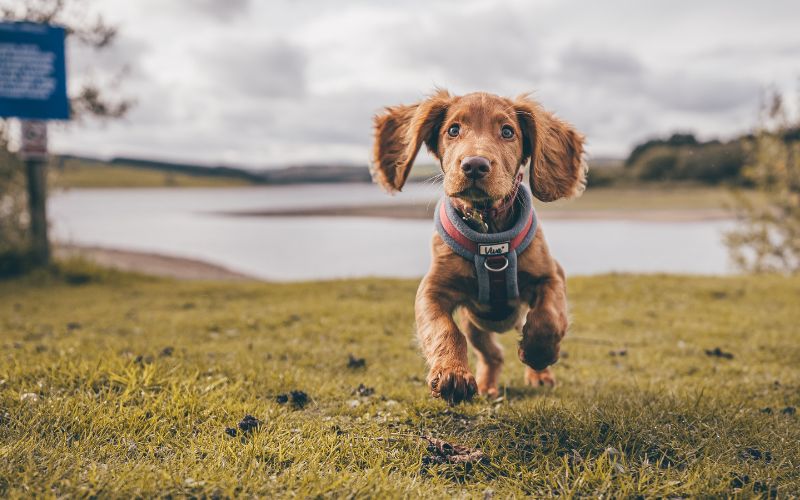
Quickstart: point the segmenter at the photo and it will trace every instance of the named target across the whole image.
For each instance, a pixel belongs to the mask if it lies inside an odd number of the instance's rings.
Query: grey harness
[[[517,212],[515,222],[511,229],[498,233],[479,233],[468,226],[458,213],[446,195],[437,205],[434,218],[437,231],[446,244],[457,254],[474,263],[478,284],[478,302],[499,306],[519,297],[517,262],[517,257],[531,244],[537,229],[537,219],[532,203],[532,196],[527,186],[521,185],[517,193],[514,208]]]

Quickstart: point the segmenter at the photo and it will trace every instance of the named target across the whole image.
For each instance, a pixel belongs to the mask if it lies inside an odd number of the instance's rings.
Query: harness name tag
[[[503,255],[509,253],[509,242],[505,242],[497,244],[489,245],[485,245],[483,244],[479,245],[479,255]]]

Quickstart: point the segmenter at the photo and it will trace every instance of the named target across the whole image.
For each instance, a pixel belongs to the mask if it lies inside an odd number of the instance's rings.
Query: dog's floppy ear
[[[383,114],[377,115],[374,120],[375,127],[372,166],[371,170],[373,179],[389,192],[400,191],[405,183],[415,158],[423,142],[431,153],[438,158],[438,133],[451,99],[447,91],[441,90],[429,98],[417,104],[388,107]]]
[[[533,195],[540,200],[546,202],[578,196],[585,190],[587,167],[584,157],[584,138],[569,124],[552,115],[524,94],[516,100],[514,106],[523,134],[523,156],[521,161],[523,165],[530,157],[530,184]]]

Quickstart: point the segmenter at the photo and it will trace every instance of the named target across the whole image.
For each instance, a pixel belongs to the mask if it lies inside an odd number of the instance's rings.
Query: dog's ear
[[[387,108],[384,113],[376,116],[374,120],[375,127],[372,166],[371,170],[373,179],[389,192],[400,191],[405,183],[413,163],[423,142],[435,157],[439,159],[438,142],[439,130],[451,100],[448,91],[441,90],[429,98],[417,104],[396,106]]]
[[[533,195],[540,200],[546,202],[578,196],[585,190],[587,167],[584,157],[584,138],[569,124],[552,115],[527,96],[523,95],[516,100],[514,106],[523,134],[523,156],[520,164],[524,164],[530,157],[530,184]]]

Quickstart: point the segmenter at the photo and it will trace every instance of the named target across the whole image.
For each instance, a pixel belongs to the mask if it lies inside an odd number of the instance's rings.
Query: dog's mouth
[[[483,190],[473,185],[459,192],[452,195],[457,198],[474,203],[483,203],[492,202],[493,198]]]

